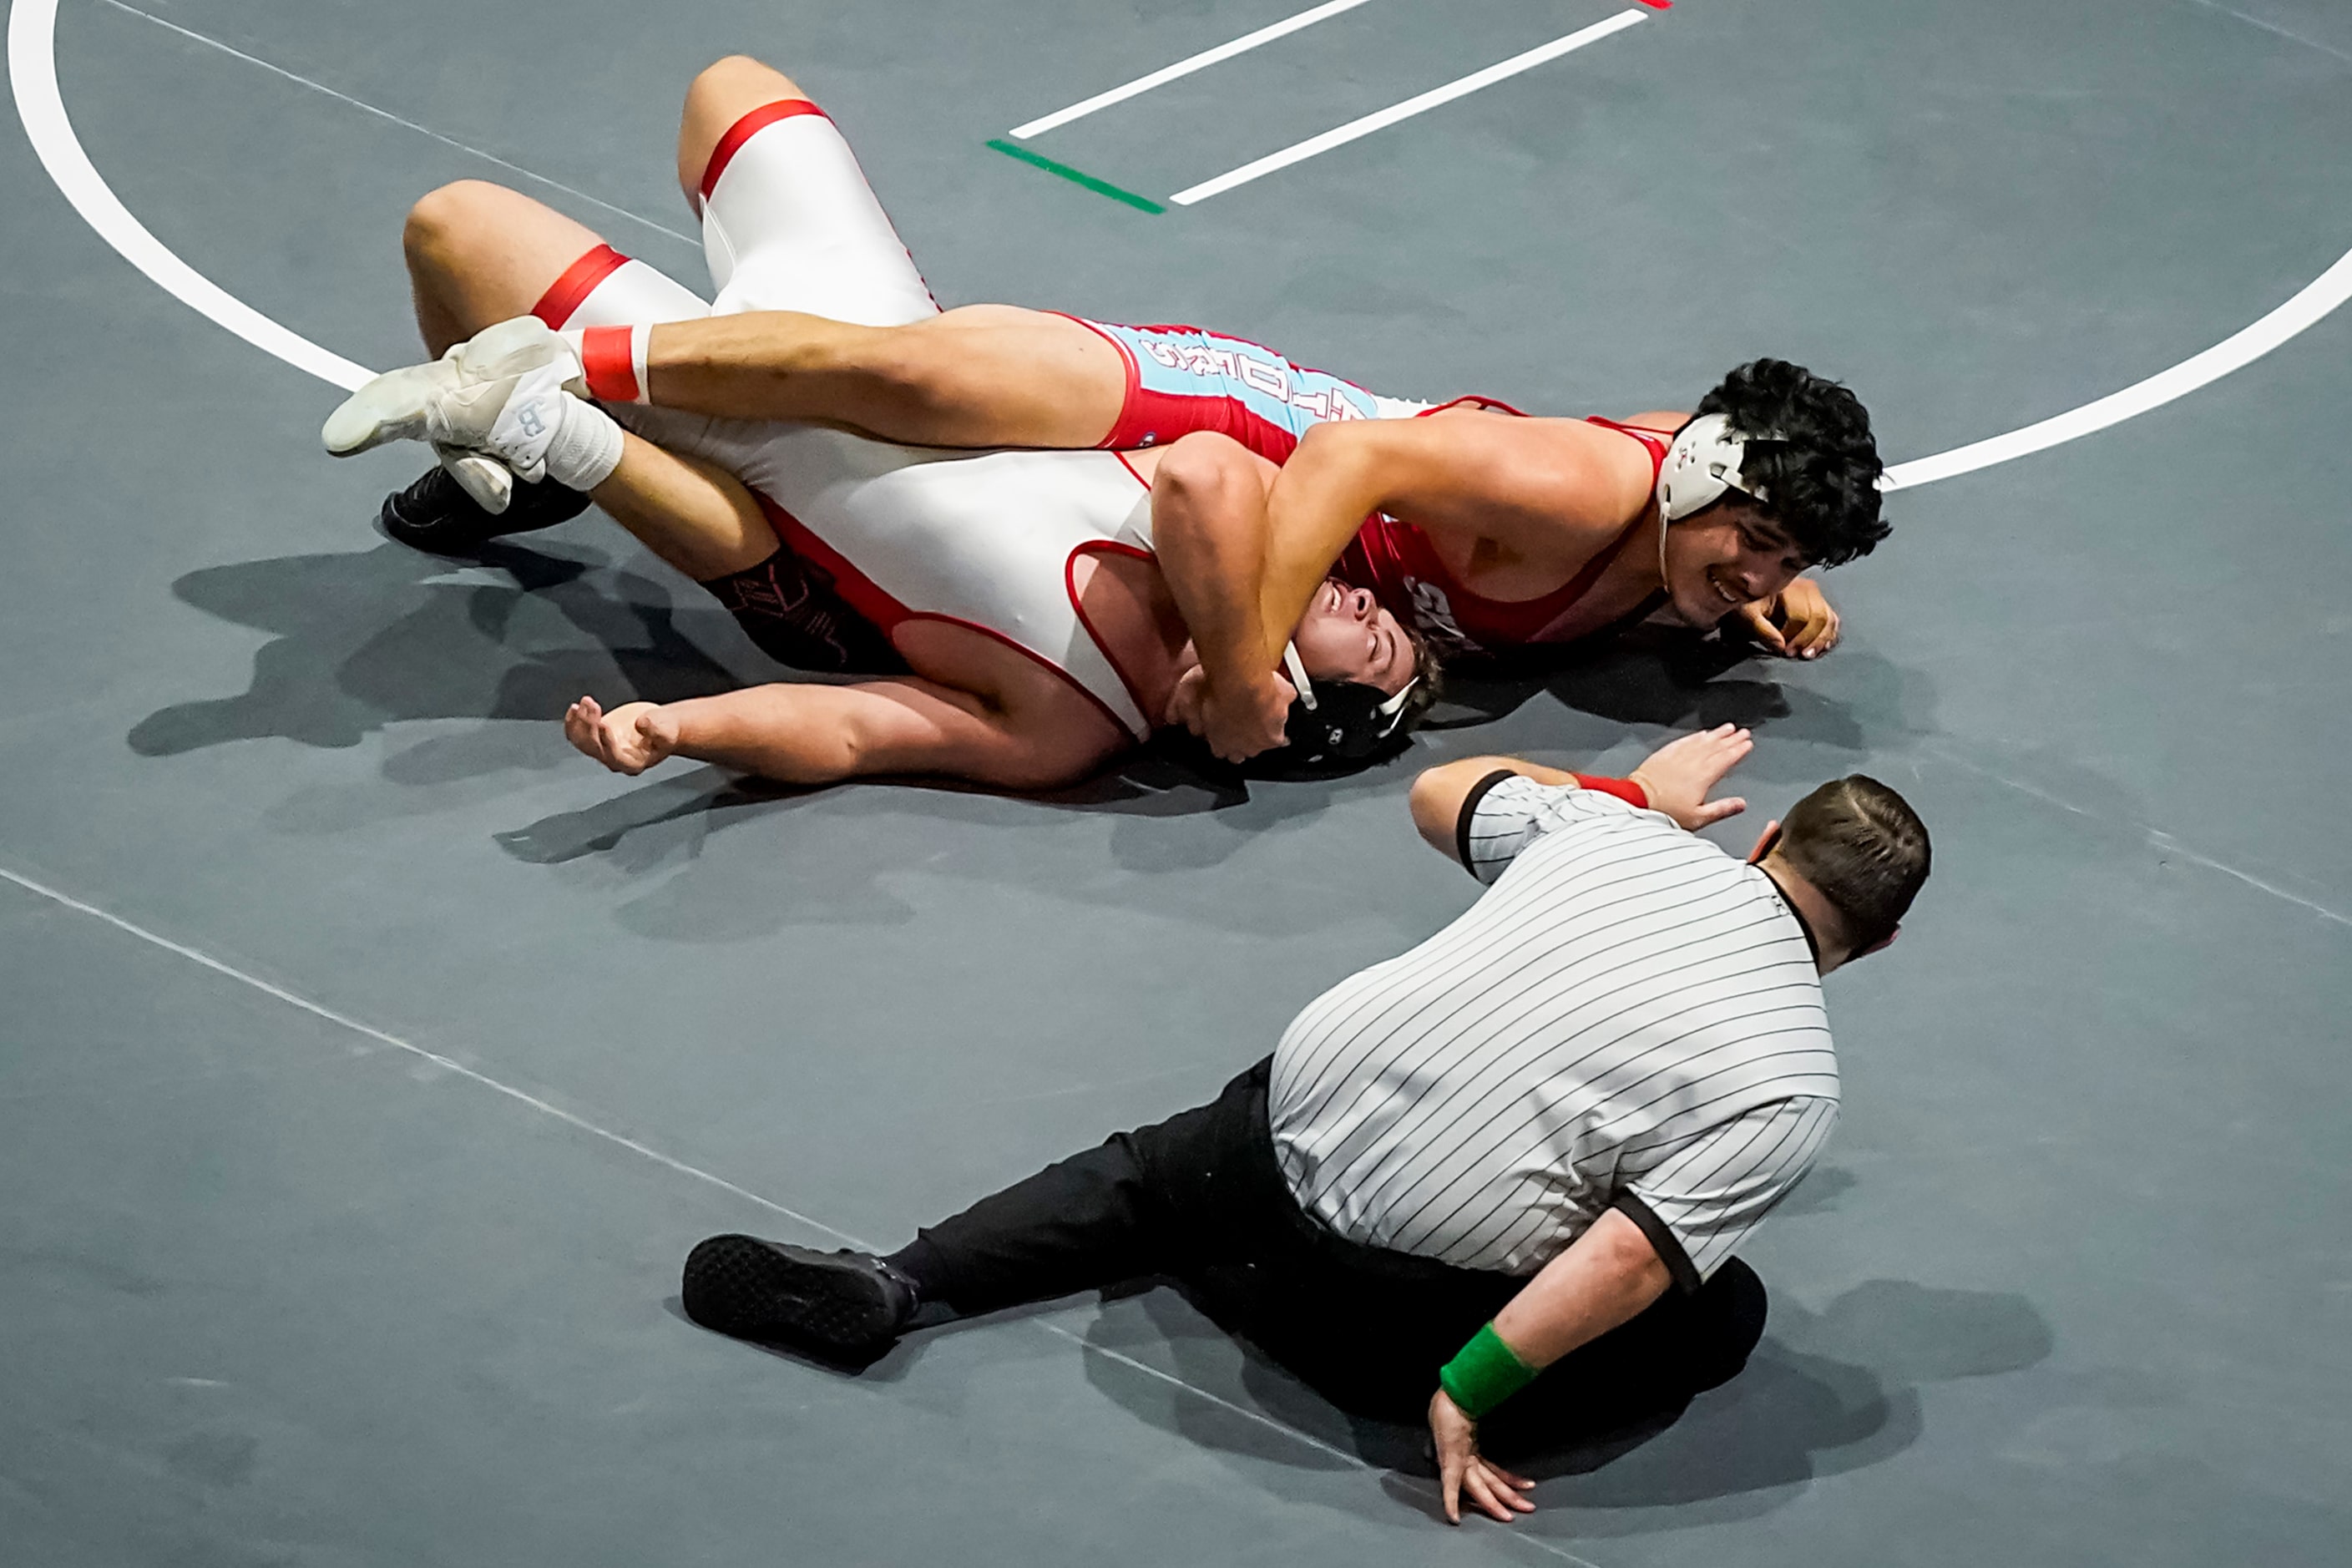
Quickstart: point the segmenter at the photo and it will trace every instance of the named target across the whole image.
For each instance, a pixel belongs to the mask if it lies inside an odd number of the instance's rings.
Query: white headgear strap
[[[1294,642],[1286,642],[1283,656],[1286,672],[1297,694],[1309,712],[1315,710],[1318,704],[1301,658]]]
[[[1314,689],[1294,642],[1286,642],[1283,658],[1286,670],[1301,701],[1308,711],[1317,711],[1319,706]],[[1417,672],[1401,689],[1375,708],[1374,715],[1383,721],[1382,737],[1393,729],[1394,721],[1401,715],[1407,699],[1419,683],[1421,677]]]

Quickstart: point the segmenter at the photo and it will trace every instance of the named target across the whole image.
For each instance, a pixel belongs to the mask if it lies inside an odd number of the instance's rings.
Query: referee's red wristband
[[[1649,809],[1650,804],[1647,794],[1639,784],[1629,779],[1610,778],[1576,773],[1571,775],[1579,787],[1592,790],[1610,795],[1641,809]]]

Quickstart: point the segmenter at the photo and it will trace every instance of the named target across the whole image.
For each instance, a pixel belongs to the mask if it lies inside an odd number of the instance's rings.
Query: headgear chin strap
[[[1286,722],[1285,760],[1309,763],[1333,758],[1356,762],[1370,756],[1395,735],[1405,716],[1408,699],[1421,679],[1418,673],[1392,696],[1365,682],[1330,680],[1318,689],[1309,679],[1294,643],[1285,645],[1284,667],[1297,692]]]
[[[1727,490],[1736,490],[1761,503],[1769,503],[1763,486],[1745,480],[1742,475],[1748,440],[1781,440],[1771,434],[1744,438],[1734,433],[1727,416],[1710,413],[1692,419],[1672,440],[1656,479],[1655,496],[1661,512],[1660,553],[1661,578],[1665,575],[1667,526],[1689,517],[1719,500]]]

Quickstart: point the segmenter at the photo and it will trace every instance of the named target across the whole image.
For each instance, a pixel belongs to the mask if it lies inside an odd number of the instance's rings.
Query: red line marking
[[[1654,9],[1664,10],[1672,8],[1673,0],[1638,0],[1638,3]]]

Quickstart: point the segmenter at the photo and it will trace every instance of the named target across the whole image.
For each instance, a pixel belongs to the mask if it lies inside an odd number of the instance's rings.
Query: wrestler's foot
[[[439,359],[378,375],[356,391],[329,416],[321,430],[322,442],[332,456],[351,456],[398,439],[424,439],[463,447],[484,447],[497,417],[523,377],[584,395],[579,363],[565,341],[533,316],[499,323],[450,349]]]
[[[496,513],[483,505],[448,468],[436,465],[403,490],[387,495],[378,514],[378,526],[387,538],[410,548],[446,556],[473,557],[492,539],[551,527],[579,515],[590,504],[588,496],[549,480],[536,484],[510,483],[510,501]]]
[[[878,1257],[848,1249],[829,1253],[734,1234],[706,1238],[690,1252],[684,1268],[681,1296],[686,1312],[696,1323],[733,1337],[791,1345],[840,1360],[869,1359],[889,1346],[912,1317],[918,1304],[913,1283]]]
[[[577,750],[617,773],[633,777],[673,755],[678,740],[675,720],[665,715],[659,704],[643,701],[625,703],[606,713],[593,697],[583,696],[569,708],[564,718],[565,734]]]

